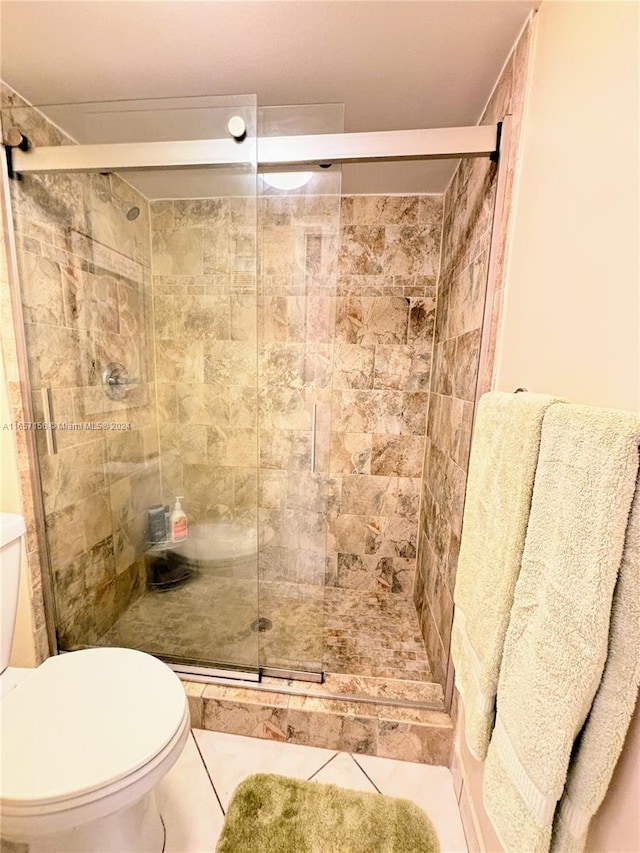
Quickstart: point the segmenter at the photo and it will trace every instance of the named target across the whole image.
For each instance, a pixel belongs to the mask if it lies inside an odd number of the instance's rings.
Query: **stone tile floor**
[[[323,658],[326,672],[430,682],[431,673],[413,602],[403,596],[388,593],[368,592],[327,587],[325,591],[323,637]]]
[[[336,785],[346,788],[403,797],[413,801],[428,814],[438,832],[442,853],[466,853],[467,849],[450,770],[446,768],[283,743],[194,729],[181,757],[157,788],[158,804],[167,828],[165,853],[201,853],[214,850],[232,794],[239,783],[249,775],[260,772],[274,773]]]
[[[259,587],[255,579],[225,577],[202,571],[180,585],[165,591],[149,590],[129,607],[111,630],[101,638],[100,645],[118,645],[141,649],[153,654],[209,664],[254,668],[258,665],[291,669],[318,671],[429,682],[431,674],[413,603],[400,595],[278,582],[263,581]],[[267,632],[255,632],[251,626],[258,616],[269,618],[272,626]]]

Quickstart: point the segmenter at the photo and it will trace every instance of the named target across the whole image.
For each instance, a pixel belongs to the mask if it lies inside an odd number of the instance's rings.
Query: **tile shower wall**
[[[56,429],[57,455],[48,455],[43,433],[38,434],[42,489],[57,613],[59,640],[62,648],[92,644],[143,589],[144,518],[147,506],[158,499],[159,485],[156,414],[152,380],[149,223],[147,201],[116,176],[59,175],[27,177],[11,184],[18,263],[35,421],[44,421],[42,390],[51,389],[52,421],[70,426]],[[69,144],[65,136],[10,90],[4,88],[2,108],[3,131],[15,125],[37,145]],[[122,362],[136,382],[124,402],[109,401],[101,386],[101,371],[110,362]],[[129,221],[124,214],[135,204],[141,211],[137,220]],[[125,429],[115,429],[117,423],[131,425]]]
[[[339,500],[329,519],[330,528],[327,584],[337,587],[406,595],[412,590],[416,551],[417,517],[430,377],[435,309],[435,287],[439,261],[443,203],[440,196],[355,196],[342,199],[335,335],[335,365],[330,462],[330,471],[337,481]]]
[[[171,504],[176,495],[184,495],[190,522],[236,518],[254,525],[257,488],[257,432],[256,253],[255,200],[238,198],[155,201],[150,203],[151,215],[155,349],[163,496]]]
[[[256,575],[267,585],[261,587],[261,613],[271,618],[277,627],[260,643],[261,664],[309,669],[321,662],[322,593],[326,544],[326,508],[331,499],[331,485],[327,479],[328,422],[331,406],[332,345],[339,197],[273,196],[250,199],[233,198],[156,201],[151,204],[152,217],[155,319],[163,487],[168,501],[175,492],[183,495],[192,524],[230,521],[246,529],[259,527],[261,548],[258,557],[230,567],[220,560],[208,564],[208,574],[232,574],[227,598],[242,598],[250,614],[238,623],[248,627],[258,614]],[[310,473],[312,405],[318,404],[317,474]],[[218,642],[209,654],[224,656],[224,643]],[[200,557],[210,556],[210,545],[205,544]]]
[[[432,376],[422,488],[416,580],[414,598],[435,679],[444,685],[448,664],[454,588],[461,531],[476,386],[479,380],[482,390],[490,390],[502,291],[506,236],[515,161],[522,118],[530,37],[529,25],[515,47],[482,117],[480,124],[494,124],[508,114],[513,116],[503,221],[497,225],[496,239],[497,255],[496,294],[489,338],[490,350],[486,375],[478,378],[481,332],[485,300],[496,187],[497,165],[484,159],[462,160],[444,197],[444,218],[435,333],[435,354]]]
[[[348,672],[362,672],[365,661],[358,655],[358,648],[384,646],[393,649],[396,678],[432,681],[432,673],[422,654],[417,654],[393,631],[387,634],[369,624],[361,638],[353,616],[365,601],[368,612],[396,613],[398,601],[409,599],[414,581],[421,474],[429,392],[435,312],[435,288],[439,262],[442,220],[441,196],[355,196],[342,199],[335,334],[334,381],[329,469],[336,482],[338,499],[329,516],[326,595],[334,611],[342,616],[342,629],[329,639],[328,650],[340,649]],[[396,616],[384,621],[395,626]],[[410,627],[412,616],[401,621]],[[416,621],[414,641],[420,636]]]
[[[307,608],[308,627],[318,640],[314,656],[319,663],[321,656],[322,598],[318,593],[324,581],[327,534],[327,515],[338,499],[336,483],[329,470],[329,429],[334,368],[333,351],[340,206],[340,195],[272,195],[259,198],[259,234],[260,296],[258,321],[260,354],[259,377],[260,420],[260,490],[259,495],[261,535],[260,579],[277,585],[293,607],[297,585],[305,585],[304,597],[312,607]],[[315,472],[312,472],[312,416],[316,405]]]
[[[257,243],[259,266],[257,305],[249,272],[231,268],[230,263],[250,265],[255,248],[249,219],[243,219],[243,204],[233,199],[153,201],[151,205],[156,348],[163,485],[166,500],[174,492],[190,494],[193,519],[239,517],[255,498],[256,399],[260,418],[259,505],[261,532],[260,576],[263,581],[294,585],[372,594],[411,596],[415,565],[417,523],[435,313],[435,291],[442,223],[442,199],[437,196],[384,197],[276,196],[258,198]],[[318,415],[316,475],[310,474],[311,409],[316,402]],[[198,498],[211,483],[208,502]],[[259,359],[255,347],[257,314]]]

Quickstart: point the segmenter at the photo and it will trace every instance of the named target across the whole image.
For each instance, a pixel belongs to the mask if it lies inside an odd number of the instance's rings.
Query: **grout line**
[[[307,781],[310,781],[336,758],[339,752],[335,752],[328,760],[309,777],[308,777]]]
[[[226,813],[212,779],[196,738],[192,729],[190,734],[192,737],[206,773],[211,785],[223,815],[226,816]]]
[[[371,778],[364,769],[358,762],[354,754],[350,754],[350,756],[356,765],[361,771],[368,780],[373,786],[378,793],[382,794],[382,792]]]

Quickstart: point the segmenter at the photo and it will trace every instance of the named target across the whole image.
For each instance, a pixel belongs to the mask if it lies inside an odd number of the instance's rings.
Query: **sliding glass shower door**
[[[183,139],[229,139],[229,119],[241,118],[247,132],[238,142],[238,163],[218,168],[90,173],[29,174],[11,186],[30,380],[36,421],[57,427],[38,431],[38,449],[59,648],[67,651],[95,645],[118,645],[141,649],[185,667],[221,667],[257,673],[259,668],[258,521],[258,444],[256,218],[256,105],[254,96],[243,98],[180,99],[168,102],[42,107],[51,122],[16,98],[2,114],[3,130],[16,126],[37,146],[72,144],[57,128],[63,127],[80,143],[142,142],[156,144]],[[171,541],[171,513],[178,498],[188,518],[188,533],[179,541]]]
[[[257,175],[258,137],[342,131],[342,105],[257,109],[255,96],[46,106],[35,111],[16,96],[2,112],[3,131],[17,127],[35,147],[101,144],[102,156],[118,160],[120,143],[138,143],[139,161],[129,159],[124,170],[92,161],[92,170],[29,173],[11,185],[29,374],[36,422],[51,427],[38,431],[38,452],[58,644],[63,651],[105,644],[138,648],[185,668],[321,678],[329,516],[338,501],[329,458],[341,176],[339,167]],[[179,145],[194,140],[222,140],[223,158],[218,166],[174,169],[165,165],[192,151]],[[179,502],[188,520],[187,536],[176,537],[171,513]]]
[[[260,657],[265,670],[278,675],[290,670],[312,677],[322,673],[325,575],[327,566],[328,516],[337,504],[336,485],[329,469],[329,457],[341,178],[340,166],[291,172],[265,172],[258,175],[259,361],[259,420],[260,612],[264,618]],[[260,137],[339,132],[343,130],[343,105],[315,105],[258,109]]]

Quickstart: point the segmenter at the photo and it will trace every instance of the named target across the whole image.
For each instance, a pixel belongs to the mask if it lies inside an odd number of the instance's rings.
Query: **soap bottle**
[[[181,503],[183,496],[178,496],[173,510],[170,516],[170,535],[171,541],[176,542],[181,541],[187,538],[187,533],[188,527],[186,514],[183,511]]]

